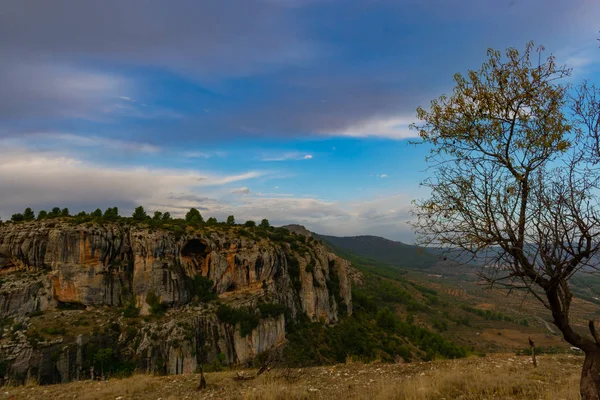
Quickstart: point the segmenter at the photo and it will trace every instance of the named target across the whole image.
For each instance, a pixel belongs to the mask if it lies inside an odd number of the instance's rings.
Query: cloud
[[[52,204],[64,204],[70,208],[94,209],[99,206],[108,207],[112,204],[129,205],[142,204],[151,208],[166,205],[172,208],[193,206],[192,202],[180,196],[217,192],[219,187],[232,183],[250,180],[266,175],[258,171],[250,171],[231,175],[227,175],[191,170],[162,169],[141,167],[129,168],[110,167],[86,162],[79,159],[49,152],[39,152],[13,147],[0,161],[0,213],[5,217],[27,205],[34,207],[52,207]]]
[[[0,44],[0,53],[12,53],[65,55],[117,61],[135,65],[149,65],[168,68],[196,77],[225,74],[241,76],[296,64],[312,56],[318,43],[310,40],[287,9],[263,1],[247,0],[233,0],[226,3],[219,0],[194,1],[183,0],[171,5],[159,0],[130,1],[106,0],[99,4],[87,1],[56,0],[52,5],[43,0],[32,1],[8,0],[3,3],[0,37],[5,39]]]
[[[266,155],[261,158],[261,161],[272,162],[276,162],[294,160],[309,160],[313,159],[313,155],[296,152],[287,152],[282,154],[276,155]]]
[[[382,174],[381,173],[380,178],[388,178],[388,175],[384,173],[385,174]]]
[[[358,122],[339,130],[327,131],[322,133],[344,136],[355,137],[381,137],[399,140],[418,137],[418,132],[415,130],[410,130],[409,126],[412,122],[416,122],[416,118],[412,120],[405,118],[387,118],[376,118]]]
[[[112,150],[146,153],[152,154],[161,151],[160,147],[146,143],[140,143],[109,138],[98,136],[85,136],[67,133],[53,132],[45,132],[41,133],[31,133],[20,135],[20,141],[29,141],[34,140],[39,146],[41,142],[48,143],[50,142],[56,145],[60,143],[60,148],[75,147],[85,147],[102,148]]]
[[[240,187],[242,188],[233,189],[231,192],[232,194],[241,195],[248,195],[252,193],[250,189],[247,187]]]
[[[454,4],[441,0],[432,0],[425,5],[420,1],[306,0],[209,0],[203,1],[183,0],[172,4],[157,0],[107,0],[97,4],[89,1],[7,0],[3,2],[0,40],[0,118],[19,124],[26,118],[48,130],[48,119],[88,118],[119,126],[131,118],[152,119],[146,124],[136,122],[129,136],[136,141],[191,142],[199,139],[217,141],[241,136],[262,137],[305,137],[309,135],[331,135],[355,137],[380,137],[397,140],[415,136],[406,128],[418,105],[426,105],[429,100],[451,90],[453,73],[480,66],[487,48],[521,47],[529,38],[545,44],[550,51],[564,51],[576,67],[588,68],[596,53],[574,51],[585,41],[596,47],[597,16],[600,11],[600,3],[587,0],[538,0],[494,3],[467,0]],[[444,29],[451,23],[462,29]]]
[[[9,120],[27,117],[58,118],[93,118],[102,112],[122,90],[129,88],[129,82],[118,75],[91,70],[86,70],[75,68],[67,64],[57,64],[53,62],[41,63],[32,60],[20,61],[4,56],[0,69],[0,119]]]
[[[360,233],[377,234],[409,241],[412,235],[406,222],[410,205],[408,196],[394,196],[364,201],[346,202],[324,200],[315,196],[272,193],[255,193],[245,186],[231,188],[227,185],[269,177],[264,172],[254,171],[225,175],[204,171],[149,168],[124,168],[91,163],[80,159],[50,152],[39,152],[21,148],[12,147],[0,161],[0,215],[5,219],[29,206],[37,211],[54,207],[67,207],[73,211],[88,210],[118,206],[124,216],[141,204],[149,211],[158,210],[171,212],[174,216],[183,216],[188,209],[195,206],[207,216],[213,216],[221,220],[232,214],[241,220],[268,218],[274,224],[302,223],[315,232],[342,235],[354,235]]]

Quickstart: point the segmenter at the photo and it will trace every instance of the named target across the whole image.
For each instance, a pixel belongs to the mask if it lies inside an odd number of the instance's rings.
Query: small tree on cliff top
[[[462,262],[475,257],[486,262],[479,274],[490,284],[521,291],[534,297],[550,310],[554,322],[567,342],[582,349],[586,355],[581,378],[581,394],[584,399],[600,399],[600,339],[591,320],[588,334],[573,329],[570,312],[573,297],[570,280],[575,274],[595,271],[600,255],[600,210],[598,199],[600,180],[600,91],[586,83],[572,90],[560,82],[571,70],[556,66],[553,56],[542,60],[542,48],[535,50],[530,42],[523,53],[510,47],[503,58],[498,51],[488,50],[488,61],[477,71],[469,71],[467,76],[455,75],[456,86],[452,94],[432,101],[429,111],[419,107],[418,116],[422,123],[416,126],[423,142],[432,147],[428,162],[433,176],[422,183],[432,191],[429,198],[415,202],[417,219],[413,224],[420,244],[446,248],[447,256]]]
[[[137,206],[139,207],[136,207],[133,214],[132,215],[133,219],[139,221],[143,221],[147,219],[148,217],[147,213],[146,212],[142,206]]]
[[[200,212],[195,208],[192,208],[186,213],[185,218],[186,222],[190,224],[196,224],[203,223],[204,221],[202,216]]]

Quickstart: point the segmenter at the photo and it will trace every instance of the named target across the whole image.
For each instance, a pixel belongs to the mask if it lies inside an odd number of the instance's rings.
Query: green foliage
[[[244,226],[247,227],[254,227],[256,226],[256,222],[251,220],[249,220],[245,222]]]
[[[120,358],[118,352],[109,347],[104,348],[100,348],[89,346],[87,357],[90,359],[96,369],[107,375],[121,377],[132,376],[136,366],[134,362],[130,361],[124,361],[122,356]]]
[[[340,237],[328,236],[318,236],[335,249],[345,253],[351,253],[355,256],[371,260],[371,262],[386,264],[395,268],[402,267],[420,269],[428,268],[434,265],[437,261],[437,257],[420,247],[409,245],[399,242],[391,241],[380,237],[374,236]]]
[[[103,219],[111,221],[114,221],[118,219],[119,217],[119,211],[117,207],[111,207],[106,209],[103,215]]]
[[[164,221],[168,221],[172,220],[171,216],[169,212],[165,212],[164,214],[163,212],[162,219]]]
[[[166,305],[161,302],[159,297],[152,291],[149,291],[146,296],[146,303],[150,306],[150,310],[151,314],[156,315],[163,315],[166,311]]]
[[[42,210],[38,212],[37,220],[42,220],[48,217],[48,215],[47,211],[43,210]]]
[[[209,364],[205,364],[203,367],[203,371],[206,372],[220,372],[225,370],[226,368],[226,359],[225,354],[221,352],[217,354],[216,358]]]
[[[214,282],[208,278],[199,274],[194,277],[193,282],[193,294],[197,297],[199,301],[204,302],[209,302],[213,300],[217,299],[217,295],[214,290]]]
[[[275,318],[283,314],[287,311],[287,307],[285,305],[277,303],[263,303],[258,305],[258,307],[261,317],[266,318]]]
[[[133,219],[137,221],[143,221],[147,219],[149,217],[142,206],[137,206],[139,207],[136,207],[133,214],[132,215]]]
[[[50,335],[62,335],[66,334],[66,328],[64,327],[44,327],[40,329],[40,332],[43,333]]]
[[[200,213],[196,208],[192,208],[186,213],[185,217],[185,221],[189,224],[193,225],[200,224],[204,222],[203,218]]]
[[[239,322],[240,326],[240,333],[242,337],[246,337],[258,326],[260,319],[253,309],[249,307],[233,308],[226,305],[220,305],[217,311],[217,316],[221,321],[229,324],[235,327]]]
[[[215,217],[211,217],[206,221],[207,225],[216,225],[218,222],[216,218]]]
[[[31,221],[35,219],[35,214],[32,210],[31,208],[27,207],[24,212],[23,215],[23,219],[26,221]]]
[[[270,223],[269,223],[268,219],[265,218],[264,220],[263,218],[259,226],[262,228],[266,228],[265,229],[270,227]]]
[[[16,213],[11,216],[11,221],[16,222],[20,222],[25,220],[23,214],[21,213]]]
[[[70,216],[70,213],[68,208],[63,208],[61,211],[61,216],[66,217]]]
[[[288,262],[288,271],[293,285],[297,292],[301,291],[300,268],[300,264],[298,260],[294,254],[286,252],[286,258]]]
[[[136,303],[135,298],[132,298],[126,305],[123,309],[123,316],[127,318],[134,318],[139,316],[140,310],[136,307]]]
[[[484,310],[476,308],[466,305],[462,305],[461,308],[465,311],[479,316],[485,318],[485,320],[498,321],[502,321],[520,323],[528,320],[517,321],[512,317],[508,315],[504,314],[500,312],[494,312],[490,310]]]
[[[101,218],[103,214],[101,209],[99,208],[98,208],[90,214],[91,217],[96,218]]]
[[[235,225],[235,217],[233,215],[229,215],[226,220],[226,224],[231,226],[234,225]]]
[[[314,271],[315,266],[314,261],[311,260],[309,263],[308,262],[305,268],[305,271],[309,273],[313,273]]]
[[[58,207],[54,207],[49,214],[50,217],[57,217],[61,216],[61,212],[62,212],[60,208]]]
[[[289,343],[285,350],[285,357],[289,363],[295,366],[304,366],[328,363],[344,362],[348,356],[356,357],[366,362],[378,359],[389,362],[402,358],[406,361],[410,361],[412,357],[410,348],[406,344],[410,342],[420,350],[424,359],[443,358],[456,358],[465,357],[468,353],[465,348],[457,346],[441,336],[426,329],[401,320],[393,312],[386,308],[378,312],[375,320],[359,305],[352,316],[343,318],[338,324],[331,326],[326,326],[320,323],[311,322],[305,317],[300,317],[299,321],[290,323],[288,337]],[[361,297],[359,303],[366,298]]]

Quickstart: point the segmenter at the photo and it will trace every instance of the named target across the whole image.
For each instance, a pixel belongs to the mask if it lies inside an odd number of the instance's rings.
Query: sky
[[[415,109],[452,90],[453,74],[479,68],[485,60],[487,48],[523,47],[531,39],[556,56],[558,63],[573,67],[572,81],[600,81],[600,2],[594,0],[164,0],[1,0],[0,11],[0,217],[4,220],[30,206],[36,211],[57,206],[75,211],[118,206],[122,215],[128,215],[138,205],[180,216],[194,206],[205,216],[222,220],[232,213],[238,221],[268,219],[275,225],[298,223],[315,232],[343,236],[371,234],[411,243],[414,239],[408,223],[412,200],[428,196],[418,184],[427,176],[426,147],[413,145],[415,133],[407,127],[417,121]]]

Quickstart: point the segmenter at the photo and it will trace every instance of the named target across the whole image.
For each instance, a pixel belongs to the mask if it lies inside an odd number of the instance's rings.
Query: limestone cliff
[[[348,277],[349,263],[331,253],[316,240],[281,229],[253,229],[222,225],[178,228],[149,226],[128,221],[75,223],[71,218],[0,226],[0,317],[5,320],[0,359],[6,359],[3,374],[22,378],[35,374],[43,382],[66,381],[94,374],[87,369],[93,362],[85,359],[86,349],[117,346],[121,354],[130,353],[130,359],[136,361],[136,368],[171,373],[193,372],[198,363],[209,363],[217,359],[224,363],[244,363],[259,353],[285,343],[286,318],[295,318],[302,312],[313,320],[335,323],[341,315],[352,312],[350,281]],[[76,335],[66,330],[59,340],[38,334],[46,329],[38,319],[52,314],[57,321],[79,315],[83,318],[99,312],[103,314],[90,327],[104,326],[103,334],[87,332],[83,329]],[[220,303],[232,308],[255,310],[261,304],[278,304],[287,314],[260,315],[256,310],[258,321],[249,332],[241,332],[240,324],[219,320],[216,311]],[[161,306],[169,310],[165,317],[138,321],[138,325],[125,326],[122,309],[135,306],[143,316],[151,313],[149,298],[155,298]],[[198,300],[197,276],[212,281],[210,289],[219,299],[208,303]],[[14,330],[14,323],[20,324],[21,329]],[[117,326],[113,333],[107,327]],[[13,326],[5,322],[13,318]]]

